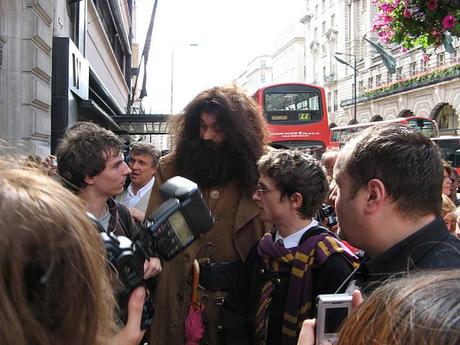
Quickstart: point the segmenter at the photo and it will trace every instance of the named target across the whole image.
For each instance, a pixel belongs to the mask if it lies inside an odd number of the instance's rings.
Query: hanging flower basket
[[[402,49],[406,50],[418,47],[425,49],[429,47],[437,47],[444,44],[446,51],[452,51],[452,36],[460,37],[460,0],[372,0],[372,2],[377,8],[377,13],[373,19],[372,30],[377,33],[380,42],[388,44],[392,43],[401,45]]]

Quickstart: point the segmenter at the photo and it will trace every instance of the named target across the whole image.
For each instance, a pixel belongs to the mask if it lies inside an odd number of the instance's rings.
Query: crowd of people
[[[215,87],[199,93],[175,120],[172,152],[162,156],[152,143],[137,142],[132,145],[128,157],[123,157],[123,142],[117,135],[93,123],[79,122],[69,128],[60,141],[55,156],[44,158],[34,155],[14,161],[3,157],[0,163],[0,344],[159,344],[164,345],[315,344],[316,297],[321,294],[354,293],[355,310],[342,326],[338,344],[456,344],[460,342],[458,309],[460,298],[460,244],[456,210],[458,177],[431,140],[407,127],[398,124],[374,126],[359,133],[339,150],[326,151],[321,158],[299,150],[276,150],[269,147],[263,116],[253,100],[237,87]],[[141,224],[164,202],[160,189],[169,178],[180,175],[196,183],[214,219],[214,226],[169,261],[160,261],[155,248]],[[128,321],[120,319],[115,296],[120,283],[108,264],[104,247],[97,231],[125,237],[144,247],[143,281],[128,300]],[[153,320],[147,330],[141,328],[147,296],[153,300]],[[332,226],[320,216],[325,204],[336,219]]]

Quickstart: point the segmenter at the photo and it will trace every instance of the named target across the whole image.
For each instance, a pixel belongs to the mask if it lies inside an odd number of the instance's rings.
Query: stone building
[[[91,120],[116,131],[121,130],[114,118],[125,113],[128,103],[131,99],[131,66],[134,0],[1,0],[0,5],[0,136],[11,151],[46,155],[52,152],[57,142],[67,127],[79,120]]]

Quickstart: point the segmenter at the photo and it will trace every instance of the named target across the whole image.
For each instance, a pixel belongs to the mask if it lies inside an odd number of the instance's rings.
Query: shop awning
[[[133,135],[152,135],[169,134],[168,129],[168,122],[170,115],[162,114],[135,114],[131,115],[116,116],[112,118],[119,126],[122,131],[126,131],[126,134]]]

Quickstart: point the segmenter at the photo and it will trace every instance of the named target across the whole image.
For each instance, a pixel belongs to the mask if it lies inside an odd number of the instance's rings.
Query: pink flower
[[[409,9],[405,8],[403,14],[405,18],[411,18],[411,11]]]
[[[378,38],[380,42],[387,44],[391,43],[391,40],[395,34],[395,32],[388,28],[385,29],[387,30],[378,32]]]
[[[430,55],[429,55],[425,53],[423,53],[422,57],[422,61],[424,62],[428,62],[430,59]]]
[[[385,28],[388,24],[392,22],[393,18],[383,13],[380,12],[376,14],[373,20],[372,26],[372,30],[375,31],[377,31]]]
[[[450,29],[454,27],[457,23],[457,19],[453,16],[452,15],[448,15],[443,19],[442,23],[444,28],[446,29]]]
[[[437,5],[437,0],[429,0],[427,6],[428,10],[433,11],[437,8],[438,4]]]
[[[401,47],[400,50],[401,53],[405,53],[409,50],[407,48],[403,47]]]
[[[393,5],[389,4],[384,4],[381,6],[381,10],[385,13],[388,14],[392,12],[394,9]]]

